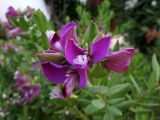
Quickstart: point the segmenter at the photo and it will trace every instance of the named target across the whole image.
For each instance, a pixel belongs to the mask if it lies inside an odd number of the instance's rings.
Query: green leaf
[[[114,115],[118,116],[122,116],[122,112],[117,108],[113,106],[109,106],[107,107],[109,111],[111,111]]]
[[[152,57],[152,67],[153,71],[151,75],[151,77],[149,81],[149,84],[148,84],[150,88],[152,88],[157,85],[158,85],[160,77],[160,67],[157,60],[155,53]]]
[[[43,45],[44,49],[46,49],[50,47],[47,36],[45,33],[46,32],[43,32],[40,38],[40,43],[42,47]]]
[[[20,26],[23,30],[27,31],[29,27],[29,25],[25,19],[23,18],[25,17],[20,17],[18,23],[19,21],[19,28]]]
[[[35,22],[38,29],[42,32],[43,30],[43,32],[47,30],[49,26],[49,24],[46,18],[43,13],[39,10],[38,10],[32,14],[33,21]]]
[[[34,44],[38,50],[40,52],[42,52],[46,50],[37,44],[35,42]]]
[[[129,88],[130,86],[130,84],[128,83],[124,83],[126,84],[119,84],[110,88],[109,89],[107,95],[108,96],[112,96],[125,90]]]
[[[136,102],[133,100],[125,100],[127,101],[123,101],[117,104],[114,105],[119,108],[124,108],[124,107],[128,108],[129,107]]]
[[[118,51],[120,48],[119,40],[117,40],[115,45],[113,49],[113,51]]]
[[[97,100],[92,100],[92,102],[91,102],[93,106],[97,108],[97,109],[101,109],[105,107],[105,102],[104,101],[100,99],[95,99]]]
[[[137,113],[135,117],[137,118],[134,120],[147,120],[148,118],[148,113],[147,112],[145,113]]]
[[[91,104],[87,106],[84,110],[86,114],[90,114],[95,112],[100,109],[98,108],[97,108]]]
[[[121,102],[125,100],[124,96],[123,98],[116,98],[110,99],[107,101],[111,104],[115,104]]]
[[[89,93],[94,94],[107,94],[108,92],[108,87],[102,86],[95,86],[93,87],[88,90]]]
[[[135,90],[136,90],[137,94],[141,95],[141,90],[135,79],[134,79],[132,75],[128,76],[130,77],[132,83]]]
[[[93,41],[95,37],[96,37],[99,32],[97,25],[92,21],[90,21],[90,23],[85,33],[84,38],[85,40],[88,44],[89,46]]]
[[[94,65],[90,71],[89,76],[92,78],[98,78],[106,76],[107,74],[105,70],[106,69],[103,69],[100,63],[98,63]]]
[[[107,109],[103,117],[103,120],[114,120],[114,117],[112,113]]]

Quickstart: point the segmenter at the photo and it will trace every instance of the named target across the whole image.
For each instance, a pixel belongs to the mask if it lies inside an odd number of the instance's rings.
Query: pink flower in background
[[[19,104],[22,104],[30,102],[32,102],[35,97],[38,96],[38,95],[40,91],[40,85],[33,85],[31,81],[29,80],[28,75],[25,75],[21,76],[20,71],[16,71],[14,76],[15,82],[15,87],[17,91],[21,93],[21,98],[17,100],[18,105]]]

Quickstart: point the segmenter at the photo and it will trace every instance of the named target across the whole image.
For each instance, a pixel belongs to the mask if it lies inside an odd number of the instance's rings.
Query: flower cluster
[[[76,85],[79,89],[86,87],[88,82],[88,72],[92,67],[93,65],[99,63],[97,62],[101,62],[103,67],[120,73],[126,71],[130,63],[131,58],[132,58],[134,53],[134,49],[132,48],[125,49],[115,52],[109,52],[110,43],[111,39],[111,36],[107,35],[94,42],[90,45],[89,49],[82,48],[78,43],[78,38],[76,32],[76,24],[73,22],[71,22],[66,25],[63,26],[61,30],[59,35],[55,32],[50,30],[46,32],[50,46],[50,48],[44,52],[43,53],[39,53],[38,56],[41,62],[42,70],[47,79],[54,83],[63,84],[63,86],[61,87],[54,87],[51,93],[51,98],[64,98],[69,97],[72,93]]]
[[[17,27],[14,26],[11,20],[13,18],[17,18],[19,16],[19,12],[14,9],[14,8],[10,6],[7,11],[6,13],[6,17],[8,21],[6,22],[6,26],[8,29],[9,31],[10,29],[11,37],[15,38],[13,37],[15,37],[21,33],[22,32],[21,28]]]
[[[10,50],[15,51],[13,52],[17,52],[21,50],[21,48],[16,46],[17,45],[13,44],[6,43],[2,45],[1,49],[2,49],[4,53],[6,53]]]
[[[17,100],[18,105],[19,104],[22,104],[30,102],[37,96],[38,96],[38,95],[40,91],[40,85],[33,85],[31,81],[29,80],[27,75],[25,75],[21,76],[19,71],[16,71],[14,77],[14,78],[16,82],[15,81],[15,86],[16,90],[22,94],[21,98]]]
[[[6,26],[9,31],[10,29],[10,35],[11,33],[10,37],[13,38],[14,38],[23,32],[23,31],[20,27],[16,27],[12,22],[14,22],[10,19],[17,19],[22,15],[26,18],[24,19],[29,19],[34,11],[35,11],[33,8],[27,7],[25,11],[22,13],[17,10],[16,10],[11,6],[10,6],[7,11],[6,13],[6,17],[8,21],[6,22]]]

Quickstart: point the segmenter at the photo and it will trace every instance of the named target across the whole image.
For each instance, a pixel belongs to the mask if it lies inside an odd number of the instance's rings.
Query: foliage
[[[11,45],[15,44],[23,49],[17,52],[10,50],[5,54],[4,51],[0,51],[0,95],[3,97],[0,97],[0,113],[5,115],[0,115],[0,119],[11,120],[19,119],[22,120],[26,120],[30,119],[35,120],[46,120],[55,119],[59,120],[63,119],[68,120],[116,120],[145,120],[149,119],[154,120],[158,120],[160,112],[160,97],[159,99],[160,91],[159,83],[160,75],[160,67],[155,54],[151,59],[137,51],[134,56],[133,60],[129,69],[126,73],[122,74],[115,73],[108,70],[103,72],[101,71],[102,67],[100,64],[94,66],[89,75],[91,85],[90,83],[87,88],[79,90],[76,88],[75,93],[79,98],[74,97],[61,100],[62,99],[55,99],[53,100],[49,99],[49,93],[54,84],[50,83],[46,79],[42,74],[40,70],[40,66],[38,66],[34,69],[32,69],[32,64],[38,62],[37,56],[37,52],[43,51],[49,47],[45,31],[49,29],[53,29],[53,26],[47,21],[42,12],[38,10],[34,12],[32,16],[28,21],[22,16],[18,19],[13,19],[12,22],[17,26],[22,28],[24,32],[15,39],[8,42]],[[16,99],[20,96],[17,92],[14,87],[14,73],[18,68],[23,74],[27,73],[32,81],[36,82],[41,84],[41,91],[38,97],[31,103],[23,105],[16,105]],[[86,40],[89,45],[97,33],[97,28],[96,24],[92,20],[89,24],[90,18],[90,13],[86,11],[80,7],[77,7],[78,15],[84,17],[81,17],[78,23],[79,29],[80,27],[79,33],[84,33],[84,29],[88,28],[86,33],[85,31],[85,37],[83,36],[79,39]],[[113,13],[105,12],[104,8],[108,8],[109,4],[105,0],[106,4],[100,6],[99,9],[98,23],[104,24],[104,31],[108,33],[110,24],[109,21]],[[0,46],[3,46],[7,41],[0,40]],[[114,50],[118,50],[120,46],[118,42]],[[125,31],[125,26],[122,30],[119,31]],[[106,23],[105,18],[107,21]]]

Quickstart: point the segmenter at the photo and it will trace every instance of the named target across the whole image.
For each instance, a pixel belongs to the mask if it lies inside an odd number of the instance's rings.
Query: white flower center
[[[59,87],[54,87],[52,90],[51,94],[50,92],[50,98],[53,99],[59,98],[63,98],[62,92],[61,91]]]
[[[73,64],[77,65],[83,68],[83,69],[87,67],[88,63],[88,59],[87,55],[79,55],[73,60]]]

